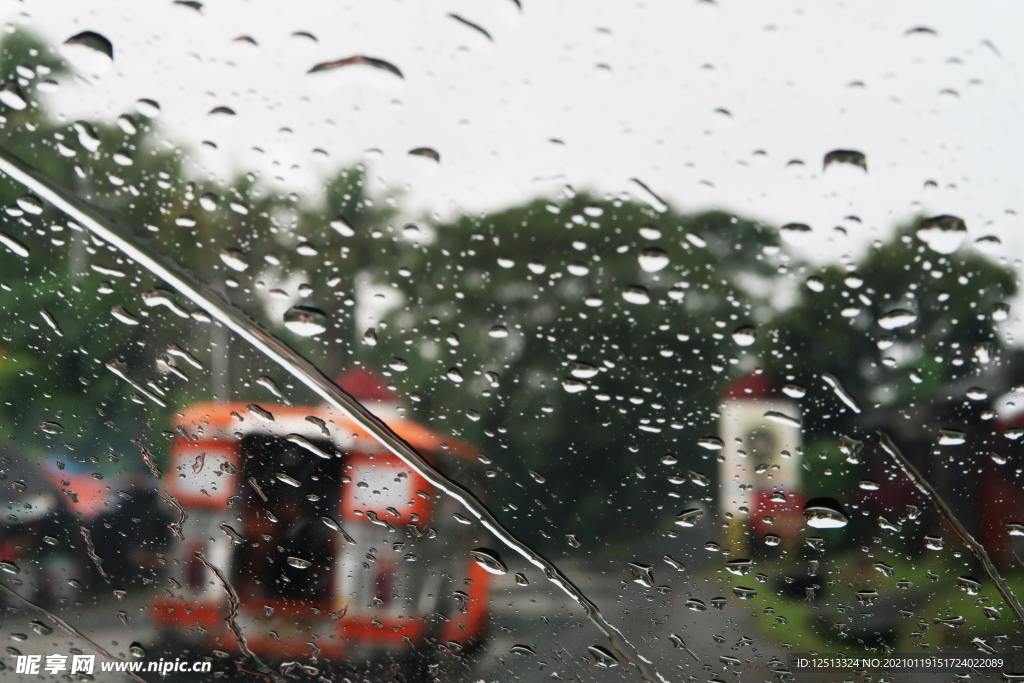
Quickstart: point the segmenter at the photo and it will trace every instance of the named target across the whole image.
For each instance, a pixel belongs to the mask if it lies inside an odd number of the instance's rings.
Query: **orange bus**
[[[168,500],[177,510],[178,521],[172,526],[176,539],[167,558],[168,584],[153,604],[153,618],[167,642],[239,653],[279,664],[288,661],[307,670],[362,662],[397,662],[399,666],[428,666],[442,651],[459,651],[481,643],[486,631],[490,574],[470,558],[472,530],[451,501],[379,444],[354,421],[327,407],[239,403],[194,403],[177,414],[174,426],[177,434],[163,478]],[[440,467],[475,460],[476,451],[467,443],[443,436],[401,416],[394,395],[373,373],[356,369],[343,376],[338,384],[363,402],[407,442]]]

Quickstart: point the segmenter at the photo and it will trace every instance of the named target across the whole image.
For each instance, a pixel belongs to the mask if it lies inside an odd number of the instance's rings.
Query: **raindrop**
[[[65,51],[79,67],[91,72],[95,72],[108,67],[114,58],[113,45],[105,36],[93,31],[84,31],[70,37],[64,41],[64,45],[72,49]]]
[[[338,216],[329,222],[330,227],[344,237],[351,237],[355,235],[355,230],[349,221],[345,218],[341,216]]]
[[[899,308],[889,310],[878,318],[878,323],[880,327],[886,330],[892,330],[901,328],[913,324],[917,319],[917,315],[910,310]]]
[[[795,399],[802,399],[806,394],[806,390],[805,388],[795,384],[790,383],[783,386],[782,391],[785,396]]]
[[[960,217],[949,215],[939,215],[922,220],[917,226],[915,233],[917,237],[935,252],[946,255],[956,252],[965,240],[967,231],[964,221]]]
[[[484,548],[478,548],[470,551],[470,555],[479,566],[488,572],[495,575],[502,575],[506,574],[508,570],[506,566],[495,551]]]
[[[594,660],[595,665],[604,668],[612,668],[618,666],[619,663],[615,656],[607,649],[598,645],[592,645],[587,648]]]
[[[590,379],[596,376],[599,372],[598,368],[590,364],[581,362],[575,362],[570,370],[570,374],[577,379]]]
[[[725,569],[730,573],[739,576],[744,576],[750,573],[753,567],[753,562],[749,559],[741,558],[726,560]]]
[[[308,306],[298,305],[290,308],[284,315],[284,324],[291,332],[303,336],[316,336],[326,331],[328,323],[328,317],[322,310]]]
[[[493,41],[491,34],[481,26],[478,24],[466,19],[459,15],[454,13],[449,13],[448,17],[477,32],[489,41]]]
[[[574,394],[584,392],[587,388],[587,384],[583,381],[567,378],[562,380],[562,387],[567,393]]]
[[[17,206],[25,213],[31,215],[40,215],[43,211],[43,205],[40,199],[34,195],[30,194],[20,196],[16,201]]]
[[[22,258],[27,258],[30,252],[26,246],[19,241],[0,231],[0,244],[13,253]]]
[[[757,590],[747,587],[737,586],[732,589],[733,594],[741,600],[749,600],[755,597],[757,594]]]
[[[646,272],[652,273],[660,271],[670,264],[669,257],[665,251],[656,247],[648,247],[641,250],[638,255],[638,261],[641,268]]]
[[[975,596],[979,594],[981,587],[981,583],[972,577],[962,576],[957,578],[957,586],[968,595]]]
[[[646,184],[638,178],[631,178],[630,181],[636,188],[636,195],[658,213],[665,213],[668,209],[668,205]]]
[[[318,446],[299,434],[291,434],[286,437],[287,441],[304,449],[310,453],[322,459],[329,460],[334,456],[330,453],[325,451]]]
[[[966,436],[964,432],[952,429],[940,429],[938,440],[939,445],[946,446],[955,446],[964,444],[966,440]]]
[[[638,285],[632,285],[625,288],[622,293],[622,298],[627,302],[636,305],[644,305],[650,303],[650,294],[646,288]]]
[[[769,410],[764,413],[764,417],[768,420],[775,423],[795,428],[801,428],[801,421],[797,418],[789,416],[779,411],[773,410]]]
[[[53,629],[41,621],[35,620],[30,622],[30,627],[36,635],[47,636],[53,633]]]
[[[22,111],[28,107],[28,103],[16,82],[12,80],[5,83],[0,90],[0,103],[11,109],[18,111]]]
[[[401,79],[405,77],[397,66],[383,59],[362,55],[354,55],[348,57],[316,64],[306,72],[311,74],[332,71],[351,66],[363,65],[389,73]]]
[[[710,479],[706,476],[697,472],[693,471],[689,471],[688,475],[690,482],[698,486],[704,487],[708,487],[710,484]]]
[[[861,409],[856,401],[842,385],[838,379],[829,373],[822,373],[822,380],[832,389],[834,394],[853,412],[857,414],[861,414]]]
[[[702,510],[698,508],[687,508],[676,515],[674,523],[678,526],[686,528],[692,528],[700,521],[704,514]]]
[[[732,334],[733,341],[739,346],[744,347],[748,347],[754,344],[757,338],[756,329],[752,326],[747,325],[736,328]]]
[[[280,389],[274,381],[269,377],[264,375],[257,378],[255,384],[265,389],[278,399],[284,398]]]
[[[90,152],[95,152],[100,148],[101,140],[93,127],[90,123],[82,121],[76,121],[73,125],[79,144],[85,149]]]
[[[426,158],[438,163],[440,163],[441,159],[439,152],[435,149],[430,147],[416,147],[408,151],[409,156],[416,156]]]
[[[298,569],[306,569],[312,566],[312,562],[308,560],[293,556],[289,556],[286,560],[288,565]]]
[[[294,488],[301,488],[302,484],[298,480],[291,476],[285,473],[281,472],[277,472],[274,476],[279,481],[285,484]]]
[[[63,433],[64,429],[63,425],[54,421],[43,421],[38,425],[39,430],[47,434],[54,435]]]
[[[633,582],[646,588],[653,588],[655,583],[652,566],[646,564],[631,562],[627,564],[632,577]]]
[[[154,100],[146,98],[143,98],[136,101],[136,111],[147,118],[154,119],[158,117],[160,113],[160,106],[158,102]]]
[[[823,162],[823,169],[827,169],[831,164],[845,164],[859,167],[867,171],[866,155],[859,151],[846,149],[835,149],[825,154]]]
[[[860,590],[855,593],[858,603],[863,606],[873,606],[878,597],[878,592],[875,590]]]
[[[810,527],[818,529],[832,529],[846,527],[848,519],[837,502],[832,499],[824,498],[816,498],[808,502],[803,513],[806,524]]]
[[[231,248],[220,251],[220,258],[223,263],[233,270],[239,272],[243,272],[247,270],[249,265],[245,258],[245,254],[240,250]]]
[[[797,246],[809,244],[813,231],[811,227],[807,224],[793,222],[795,223],[786,223],[779,228],[779,234],[783,241],[791,245]]]
[[[140,320],[122,307],[116,305],[111,308],[111,314],[115,319],[124,324],[130,326],[136,326],[140,324]]]

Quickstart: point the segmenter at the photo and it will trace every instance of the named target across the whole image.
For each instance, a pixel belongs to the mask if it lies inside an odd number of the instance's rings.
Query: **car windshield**
[[[346,3],[164,0],[133,12],[106,0],[4,5],[0,52],[0,629],[6,641],[0,672],[13,680],[526,681],[1024,680],[1024,393],[1017,172],[1021,8],[1003,4],[673,1],[514,0]]]

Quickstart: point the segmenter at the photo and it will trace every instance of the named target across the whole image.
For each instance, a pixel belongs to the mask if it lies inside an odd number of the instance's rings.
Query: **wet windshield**
[[[693,680],[1016,680],[1024,676],[1024,491],[1020,463],[1024,425],[1016,175],[1017,9],[912,3],[890,8],[820,4],[467,2],[363,5],[164,2],[132,14],[110,3],[88,0],[69,6],[8,5],[0,41],[0,628],[6,641],[0,671],[14,680],[688,681]]]

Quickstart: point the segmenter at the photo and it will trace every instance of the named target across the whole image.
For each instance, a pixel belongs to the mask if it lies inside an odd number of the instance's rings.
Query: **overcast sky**
[[[199,11],[167,1],[139,3],[79,0],[73,3],[3,3],[7,22],[27,26],[58,42],[86,28],[107,36],[115,46],[113,66],[54,95],[54,105],[68,118],[129,112],[141,96],[159,100],[165,135],[195,150],[195,173],[225,174],[232,169],[257,168],[282,183],[312,194],[325,172],[358,159],[370,159],[377,186],[404,193],[410,213],[493,209],[541,193],[555,196],[565,184],[615,193],[633,191],[633,176],[685,211],[715,205],[776,222],[804,222],[815,228],[815,251],[833,257],[856,250],[899,220],[919,212],[957,214],[966,219],[971,239],[996,233],[1011,258],[1020,255],[1019,158],[1023,147],[1019,67],[1024,57],[1024,4],[1008,2],[805,2],[524,0],[521,12],[512,0],[309,2],[208,1]],[[314,64],[359,54],[386,59],[405,76],[361,65],[308,75]],[[822,169],[823,154],[835,148],[853,148],[867,155],[868,174],[855,167]],[[417,146],[437,149],[441,163],[406,153]],[[448,16],[453,12],[485,28],[493,40]],[[218,105],[232,108],[235,117],[208,115]],[[846,239],[832,229],[839,223],[851,229]],[[216,142],[217,150],[199,149],[202,139]],[[860,226],[841,220],[852,214],[863,219]],[[232,39],[248,34],[258,45]],[[311,32],[315,41],[292,33]]]

